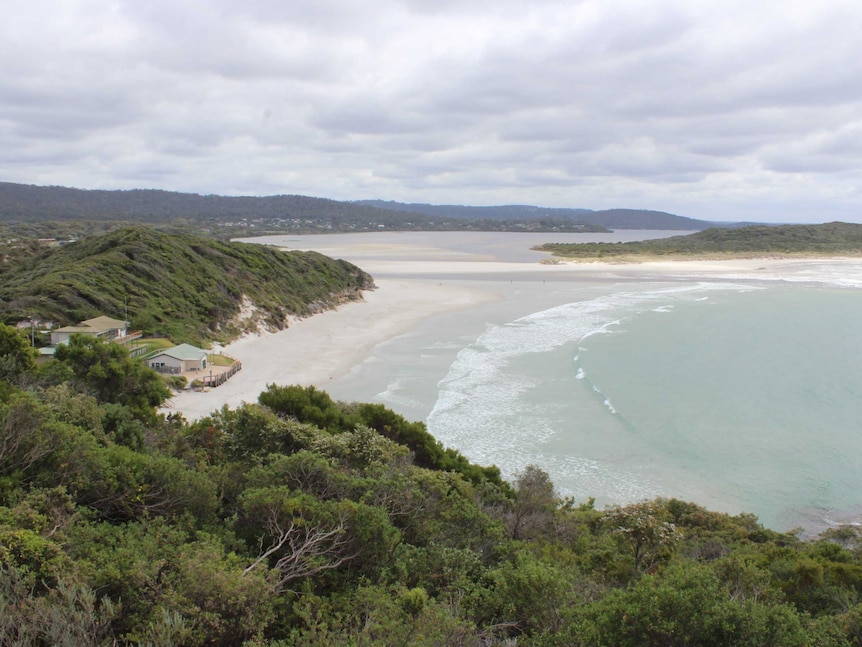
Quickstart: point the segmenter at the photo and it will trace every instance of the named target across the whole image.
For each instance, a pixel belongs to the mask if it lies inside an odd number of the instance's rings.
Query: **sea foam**
[[[547,402],[530,394],[544,388],[542,371],[527,372],[518,366],[526,357],[550,352],[567,345],[575,345],[572,354],[576,357],[587,349],[580,343],[594,335],[613,333],[612,328],[622,326],[628,318],[656,308],[656,300],[665,308],[673,307],[667,302],[678,299],[691,300],[710,290],[747,290],[755,287],[741,284],[701,282],[640,291],[623,291],[589,300],[568,303],[528,315],[501,325],[488,325],[481,336],[458,353],[446,376],[438,384],[438,398],[427,420],[429,431],[445,445],[455,447],[475,462],[497,464],[508,478],[533,460],[541,460],[544,455],[524,448],[539,449],[560,432],[559,426],[548,421]],[[600,401],[612,416],[618,412],[603,393]],[[582,380],[586,375],[579,365],[569,379]]]

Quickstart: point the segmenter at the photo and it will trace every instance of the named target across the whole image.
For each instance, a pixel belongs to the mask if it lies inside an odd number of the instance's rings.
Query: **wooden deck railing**
[[[115,337],[112,341],[125,345],[134,340],[139,339],[143,336],[142,331],[127,331],[127,335],[120,337]]]
[[[198,379],[202,382],[204,387],[216,387],[221,385],[242,369],[242,363],[236,360],[228,369],[228,370],[215,375],[205,376]]]

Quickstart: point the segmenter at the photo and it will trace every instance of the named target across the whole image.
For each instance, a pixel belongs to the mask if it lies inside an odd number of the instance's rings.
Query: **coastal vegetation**
[[[290,316],[302,317],[351,299],[360,299],[362,291],[374,287],[372,278],[354,265],[313,252],[281,251],[269,247],[180,234],[171,235],[149,227],[128,227],[58,247],[45,248],[21,260],[0,265],[0,320],[10,323],[34,317],[63,326],[103,314],[130,320],[133,329],[170,336],[175,342],[201,343],[210,340],[230,340],[245,330],[259,326],[277,329],[285,328]]]
[[[772,257],[800,257],[845,255],[854,256],[862,254],[862,225],[838,222],[816,225],[785,225],[777,226],[755,225],[740,228],[724,229],[713,228],[687,235],[644,241],[621,243],[594,243],[572,244],[551,243],[535,248],[544,251],[552,252],[554,256],[582,261],[604,261],[635,262],[659,258],[714,259],[767,256]]]
[[[495,468],[474,465],[430,436],[422,423],[411,422],[380,405],[336,402],[317,388],[269,385],[257,402],[222,408],[197,421],[155,413],[167,393],[152,373],[111,342],[77,338],[53,361],[38,365],[28,339],[10,326],[0,328],[0,645],[213,645],[259,647],[362,645],[478,646],[707,645],[862,645],[862,533],[854,526],[835,527],[811,541],[765,528],[751,515],[714,513],[690,502],[660,499],[597,511],[591,501],[561,500],[544,470],[530,465],[507,484]]]

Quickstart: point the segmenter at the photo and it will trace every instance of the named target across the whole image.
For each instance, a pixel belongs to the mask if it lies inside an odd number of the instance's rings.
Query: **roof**
[[[199,360],[206,357],[208,353],[206,351],[188,344],[184,343],[168,349],[163,350],[150,359],[154,359],[160,356],[165,355],[182,361],[193,360]]]
[[[81,325],[86,326],[92,329],[100,331],[105,331],[115,329],[124,329],[128,326],[128,322],[111,318],[106,316],[100,316],[95,318],[89,319],[81,322]]]
[[[92,334],[99,332],[89,327],[77,325],[73,325],[71,326],[67,326],[56,329],[54,332],[81,333]]]
[[[56,332],[96,334],[116,329],[125,329],[129,323],[125,321],[116,320],[106,316],[100,316],[98,317],[83,321],[76,325],[67,326],[57,329]]]

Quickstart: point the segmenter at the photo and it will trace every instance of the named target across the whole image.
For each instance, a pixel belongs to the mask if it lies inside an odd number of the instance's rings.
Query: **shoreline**
[[[323,387],[367,361],[377,346],[405,334],[430,317],[474,308],[513,296],[505,293],[532,282],[552,288],[561,282],[582,285],[634,281],[671,281],[687,278],[772,281],[805,280],[805,269],[826,259],[773,259],[671,260],[626,264],[608,262],[578,263],[504,262],[484,255],[454,254],[428,248],[420,250],[396,249],[389,258],[348,258],[373,275],[378,288],[363,293],[364,298],[294,322],[282,331],[246,336],[223,347],[224,352],[243,362],[243,370],[222,385],[203,393],[185,390],[173,396],[160,411],[164,413],[182,413],[187,419],[198,419],[226,405],[234,408],[244,402],[254,402],[270,383]],[[827,259],[831,263],[860,263],[859,259]],[[350,249],[329,249],[336,252],[349,256]],[[513,287],[509,290],[499,287],[508,281]]]
[[[376,346],[405,333],[426,317],[480,305],[499,298],[494,292],[429,280],[375,279],[378,288],[363,293],[365,300],[346,303],[336,308],[302,319],[294,320],[289,327],[277,332],[247,336],[222,347],[223,352],[241,361],[244,369],[222,385],[205,392],[183,391],[172,397],[160,411],[166,413],[181,413],[189,420],[201,418],[225,405],[235,407],[244,402],[256,402],[259,395],[270,384],[313,386],[324,388],[328,382],[345,374],[364,361]]]

